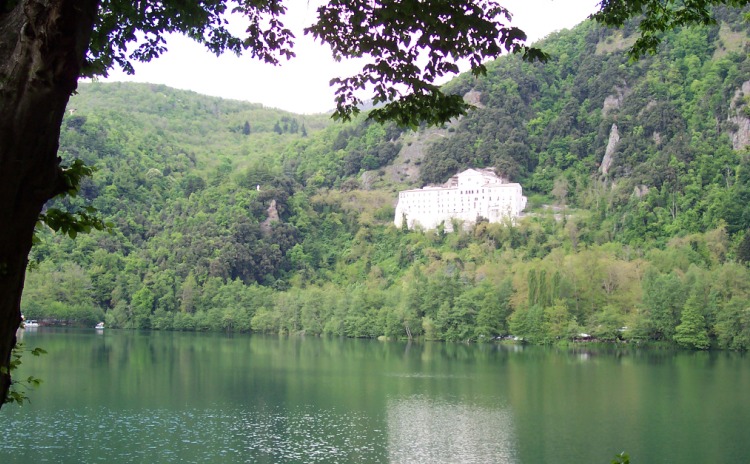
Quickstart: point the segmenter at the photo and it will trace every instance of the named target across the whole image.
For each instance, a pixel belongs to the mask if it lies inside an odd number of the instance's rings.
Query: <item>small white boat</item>
[[[39,324],[37,320],[30,320],[28,321],[24,321],[23,323],[23,327],[26,328],[30,328],[39,327]]]
[[[105,327],[104,322],[99,322],[95,327],[95,329],[99,330],[103,330]]]

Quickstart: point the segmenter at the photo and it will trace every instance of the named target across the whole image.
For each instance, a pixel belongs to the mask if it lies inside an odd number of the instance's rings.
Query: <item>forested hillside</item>
[[[329,123],[325,116],[301,116],[157,86],[129,84],[85,84],[69,105],[59,151],[66,162],[78,157],[99,169],[64,206],[75,209],[91,202],[113,230],[70,239],[40,229],[22,305],[26,317],[91,325],[102,319],[111,327],[187,330],[214,330],[343,335],[354,337],[418,337],[457,341],[483,341],[510,333],[535,343],[555,343],[586,333],[602,340],[666,341],[693,348],[750,349],[750,233],[750,161],[746,147],[750,142],[750,61],[748,57],[748,25],[737,10],[720,10],[716,27],[670,32],[658,54],[630,63],[624,51],[633,40],[630,28],[614,31],[588,22],[546,38],[540,45],[552,58],[545,64],[529,64],[512,55],[490,64],[486,77],[461,76],[447,87],[478,105],[469,115],[443,128],[410,131],[360,120],[345,125]],[[455,232],[399,230],[392,225],[397,189],[442,181],[465,167],[491,167],[522,185],[531,198],[528,214],[515,223],[475,225]]]

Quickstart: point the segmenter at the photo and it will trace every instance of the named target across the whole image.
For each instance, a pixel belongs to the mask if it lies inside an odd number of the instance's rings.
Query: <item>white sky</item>
[[[302,114],[330,112],[334,105],[334,91],[328,84],[332,77],[351,75],[359,69],[352,63],[336,63],[331,59],[329,49],[304,35],[302,29],[316,20],[316,0],[290,0],[285,24],[296,35],[295,48],[296,57],[277,66],[268,65],[248,56],[238,57],[228,54],[217,57],[184,36],[174,35],[167,38],[168,52],[150,63],[134,63],[136,74],[129,76],[118,70],[113,70],[105,81],[130,81],[163,84],[180,89],[192,90],[201,94],[246,101]],[[597,9],[598,0],[506,0],[501,2],[513,15],[512,25],[520,28],[527,33],[530,43],[542,38],[554,31],[574,27]]]

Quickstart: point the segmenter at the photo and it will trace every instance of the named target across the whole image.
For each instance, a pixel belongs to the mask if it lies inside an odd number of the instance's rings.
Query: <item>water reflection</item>
[[[607,463],[616,452],[627,450],[635,462],[698,464],[713,462],[747,462],[750,446],[745,433],[750,427],[750,357],[736,354],[649,351],[620,346],[601,350],[583,346],[567,349],[512,346],[427,343],[381,343],[376,341],[146,332],[41,329],[24,333],[25,348],[44,347],[48,355],[25,357],[18,376],[34,375],[45,380],[41,388],[31,391],[32,403],[22,408],[0,409],[0,464],[51,462],[216,462],[401,462]]]
[[[517,455],[512,413],[509,409],[481,407],[463,403],[453,404],[416,396],[409,398],[388,401],[387,407],[388,439],[388,454],[390,463],[487,463],[510,464],[519,462]]]

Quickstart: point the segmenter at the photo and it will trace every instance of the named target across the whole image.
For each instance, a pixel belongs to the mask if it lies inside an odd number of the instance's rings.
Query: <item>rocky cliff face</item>
[[[746,81],[735,93],[734,98],[731,100],[728,120],[736,126],[736,130],[730,130],[730,134],[734,150],[741,150],[750,145],[750,120],[745,111],[747,107],[747,97],[750,97],[750,81]]]
[[[608,142],[607,146],[605,150],[605,154],[603,158],[599,170],[605,177],[608,173],[611,166],[614,161],[614,154],[620,139],[618,128],[616,124],[613,124],[611,128]]]

